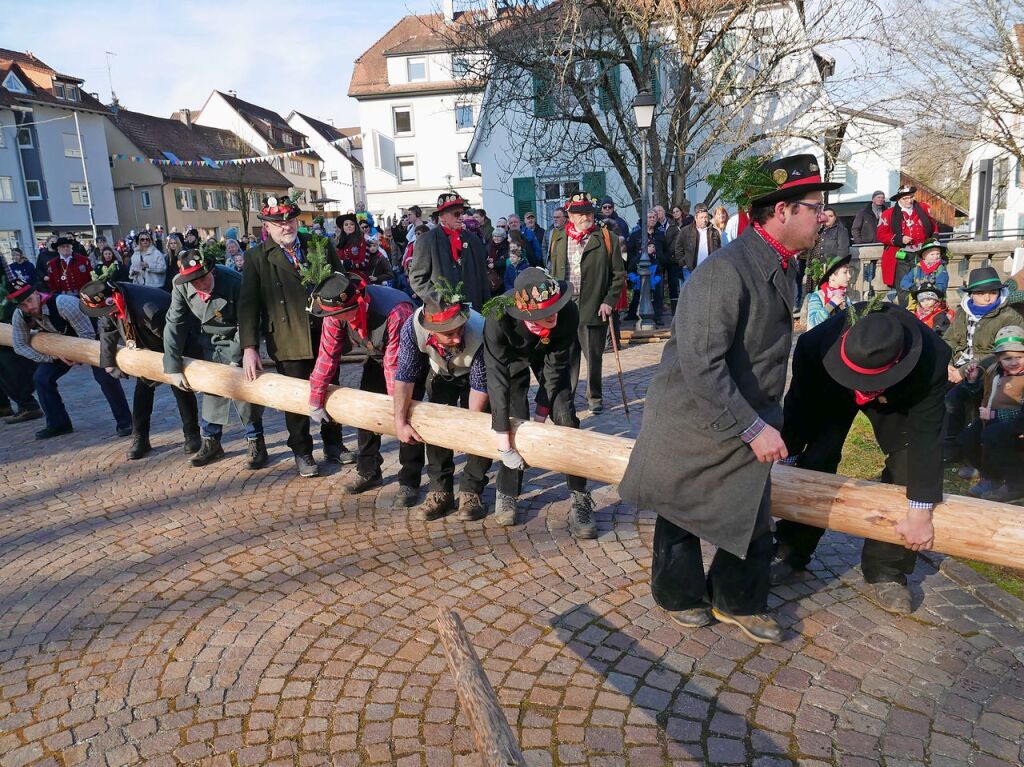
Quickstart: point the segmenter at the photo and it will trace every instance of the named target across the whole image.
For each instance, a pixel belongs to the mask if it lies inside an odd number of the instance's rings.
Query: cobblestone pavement
[[[127,440],[112,438],[114,424],[90,376],[79,368],[63,384],[78,431],[43,444],[30,439],[39,422],[0,428],[0,765],[257,765],[478,765],[433,624],[438,606],[458,609],[531,765],[613,765],[712,764],[979,767],[1020,764],[1024,731],[1024,633],[933,566],[920,565],[913,586],[920,603],[911,617],[893,619],[862,596],[856,541],[834,534],[825,538],[810,581],[776,591],[772,599],[790,633],[780,646],[753,646],[728,627],[681,630],[653,605],[647,584],[654,517],[621,505],[613,488],[596,489],[600,537],[577,543],[566,530],[567,493],[560,477],[533,470],[528,474],[528,520],[516,529],[449,519],[425,525],[391,504],[396,484],[356,498],[341,495],[342,469],[316,481],[298,479],[286,449],[281,415],[268,416],[272,467],[246,472],[237,425],[226,436],[229,458],[200,470],[185,464],[169,391],[160,387],[152,457],[126,464]],[[647,344],[623,352],[635,414],[630,428],[619,406],[583,425],[614,434],[635,431],[644,394],[663,347]],[[396,443],[386,438],[385,472],[395,473]],[[606,404],[616,403],[619,391],[609,375]]]

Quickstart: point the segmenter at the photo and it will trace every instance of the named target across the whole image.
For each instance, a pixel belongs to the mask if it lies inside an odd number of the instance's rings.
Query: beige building
[[[112,159],[112,173],[119,224],[115,229],[115,239],[133,231],[163,225],[167,231],[184,232],[194,226],[203,237],[223,237],[228,229],[237,228],[239,232],[258,234],[262,226],[255,215],[264,196],[287,194],[292,183],[265,161],[218,166],[215,161],[257,156],[254,150],[230,131],[193,124],[187,109],[181,112],[178,119],[156,117],[119,109],[108,117],[106,128],[107,145]],[[165,165],[134,161],[133,157],[170,161]],[[196,165],[179,165],[183,161],[192,161]]]

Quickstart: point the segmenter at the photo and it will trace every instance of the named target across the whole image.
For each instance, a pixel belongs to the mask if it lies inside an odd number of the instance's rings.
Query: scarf
[[[297,271],[300,270],[301,266],[305,261],[301,249],[300,239],[296,238],[291,249],[284,246],[281,246],[282,251],[284,252],[289,261]]]
[[[856,405],[862,406],[876,399],[884,393],[885,389],[880,390],[865,392],[854,390]]]
[[[450,245],[453,260],[456,264],[460,264],[462,244],[460,230],[453,230],[441,225],[443,232],[447,235]]]
[[[550,327],[543,327],[532,321],[524,320],[524,324],[528,331],[539,338],[542,344],[546,344],[550,343],[550,338],[554,326]]]
[[[979,307],[974,304],[973,299],[968,299],[967,304],[969,311],[978,319],[980,319],[999,307],[1002,303],[1002,300],[997,300],[987,306]]]
[[[356,299],[358,307],[355,317],[347,322],[353,330],[356,332],[361,340],[366,341],[368,336],[368,311],[370,303],[370,298],[366,290],[366,281],[360,281],[357,285],[358,294]]]
[[[943,264],[941,259],[931,266],[927,266],[923,260],[919,262],[918,266],[921,271],[924,275],[930,275],[936,272]]]
[[[566,234],[577,243],[580,243],[594,231],[596,224],[592,224],[588,229],[581,231],[578,230],[570,220],[565,227]]]
[[[915,316],[922,322],[931,327],[933,318],[947,311],[945,304],[940,302],[935,308],[922,314],[923,310],[919,304],[915,311]]]
[[[114,318],[127,322],[128,320],[128,312],[126,300],[123,294],[120,290],[115,290],[112,292],[113,302],[115,306]]]
[[[826,283],[821,286],[821,290],[823,295],[824,303],[827,304],[831,302],[837,305],[840,301],[847,291],[847,287],[840,287],[832,288]]]
[[[791,259],[795,257],[800,251],[787,249],[776,240],[758,223],[754,221],[753,226],[754,230],[775,250],[779,258],[780,265],[784,272],[787,270]]]

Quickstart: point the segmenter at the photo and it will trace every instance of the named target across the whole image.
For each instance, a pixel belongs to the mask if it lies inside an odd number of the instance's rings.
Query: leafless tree
[[[707,0],[505,0],[495,16],[468,12],[438,31],[467,74],[467,86],[488,85],[479,130],[488,131],[503,122],[518,141],[497,172],[507,181],[521,166],[552,167],[579,174],[601,168],[617,174],[632,201],[639,202],[640,140],[631,105],[636,92],[653,89],[658,101],[654,129],[647,132],[649,175],[654,199],[679,199],[692,179],[703,179],[724,160],[753,152],[769,154],[783,142],[796,138],[823,146],[837,122],[833,93],[843,88],[870,93],[887,65],[886,56],[849,54],[860,46],[878,46],[890,10],[868,2],[807,4],[746,0],[730,3]],[[852,62],[841,77],[835,75],[833,59],[823,52],[832,49]],[[847,94],[843,103],[853,103],[857,97]]]

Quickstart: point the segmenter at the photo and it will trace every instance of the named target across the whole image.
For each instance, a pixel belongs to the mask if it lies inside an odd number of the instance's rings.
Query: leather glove
[[[192,390],[183,373],[172,373],[174,374],[169,374],[170,384],[176,388],[185,391],[192,391]]]
[[[526,463],[522,456],[515,448],[504,451],[499,451],[499,455],[502,462],[507,468],[514,470],[522,470],[526,468]]]
[[[334,423],[330,416],[324,408],[316,408],[310,407],[310,418],[312,422],[318,425],[322,425],[325,423]]]

